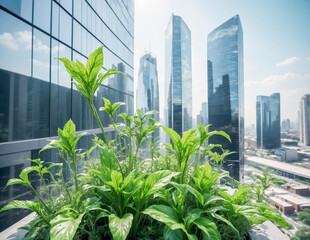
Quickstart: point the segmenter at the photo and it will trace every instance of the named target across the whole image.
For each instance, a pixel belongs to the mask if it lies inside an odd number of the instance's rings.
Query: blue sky
[[[233,16],[239,14],[243,28],[244,42],[244,69],[245,91],[245,125],[255,123],[255,104],[257,95],[269,95],[275,92],[281,92],[281,119],[288,118],[296,121],[299,102],[302,95],[310,92],[310,0],[263,0],[257,1],[237,0],[135,0],[135,78],[137,79],[140,55],[149,50],[157,57],[160,90],[160,94],[163,93],[165,55],[165,30],[172,12],[182,17],[192,31],[192,67],[193,89],[193,116],[197,115],[200,110],[202,101],[206,101],[207,95],[207,35],[215,28]],[[161,108],[163,103],[163,95],[161,95]]]

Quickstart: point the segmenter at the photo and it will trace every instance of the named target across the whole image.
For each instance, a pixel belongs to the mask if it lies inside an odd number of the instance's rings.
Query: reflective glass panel
[[[51,5],[51,0],[34,0],[34,24],[39,27],[46,31],[46,32],[50,33],[50,23]]]
[[[6,8],[23,18],[29,21],[30,22],[32,22],[32,0],[0,0],[0,5],[1,5]]]
[[[36,29],[34,29],[33,36],[33,77],[36,78],[41,79],[39,80],[49,81],[50,58],[50,37],[42,32]]]

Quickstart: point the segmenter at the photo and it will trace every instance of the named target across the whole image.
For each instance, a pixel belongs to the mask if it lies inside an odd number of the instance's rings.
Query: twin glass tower
[[[244,154],[244,91],[243,66],[243,33],[239,17],[240,16],[236,15],[218,27],[208,35],[208,77],[207,81],[208,85],[208,121],[211,125],[210,130],[222,130],[231,136],[232,143],[222,137],[211,136],[209,143],[213,144],[221,144],[223,148],[235,152],[229,156],[224,167],[229,171],[231,176],[238,180],[242,180],[243,176]],[[192,95],[195,94],[195,88],[192,93],[192,74],[191,51],[191,31],[181,17],[172,14],[167,27],[165,35],[165,72],[164,113],[165,125],[173,129],[180,135],[185,131],[193,127],[192,112]]]

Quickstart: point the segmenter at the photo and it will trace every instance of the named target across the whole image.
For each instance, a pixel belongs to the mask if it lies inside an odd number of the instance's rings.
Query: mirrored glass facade
[[[171,15],[165,35],[165,104],[164,109],[165,125],[175,130],[180,136],[185,131],[192,128],[192,74],[191,51],[191,31],[180,16]]]
[[[208,58],[207,66],[208,68],[208,122],[213,125],[209,129],[210,131],[217,130],[225,131],[230,136],[232,143],[220,136],[213,136],[209,139],[209,143],[216,144],[221,144],[225,148],[236,153],[228,156],[224,164],[224,168],[230,172],[230,176],[238,180],[243,180],[244,156],[244,88],[243,65],[243,33],[241,24],[238,14],[212,31],[208,36]]]
[[[257,133],[257,147],[259,148],[270,149],[281,148],[281,140],[280,136],[281,132],[280,123],[280,93],[275,93],[270,96],[257,96],[256,107],[256,115],[257,123],[256,121]]]
[[[85,64],[88,55],[100,46],[104,45],[104,69],[113,67],[125,73],[127,77],[120,75],[114,76],[105,81],[96,93],[94,101],[97,107],[103,106],[102,96],[109,99],[113,102],[126,102],[118,111],[133,114],[133,87],[134,55],[133,51],[134,41],[134,5],[133,0],[115,0],[111,1],[91,0],[0,0],[0,22],[6,24],[0,24],[0,178],[0,189],[2,190],[8,178],[17,177],[21,169],[31,164],[27,159],[40,157],[47,162],[59,162],[55,152],[48,151],[39,155],[37,151],[47,143],[47,138],[56,136],[58,127],[63,128],[64,124],[71,118],[75,123],[78,131],[87,131],[87,135],[81,139],[81,148],[92,146],[93,135],[101,132],[80,93],[74,88],[70,78],[61,62],[55,58],[64,57],[74,60],[78,59]],[[0,192],[0,208],[13,199],[29,199],[27,190],[13,186]],[[25,215],[27,211],[5,211],[0,214],[0,232]],[[106,114],[100,112],[99,115],[111,139],[114,133],[108,127],[110,120]]]
[[[159,112],[159,92],[158,79],[157,66],[157,62],[156,58],[151,55],[147,53],[140,58],[140,65],[138,79],[138,84],[136,92],[136,109],[140,109],[143,115],[144,114],[149,111],[155,110]],[[158,112],[157,114],[152,115],[152,118],[156,119],[158,122],[160,118]],[[159,129],[153,133],[153,137],[159,137]]]

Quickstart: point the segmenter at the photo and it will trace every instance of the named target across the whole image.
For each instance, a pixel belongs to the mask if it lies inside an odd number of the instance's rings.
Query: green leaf
[[[32,201],[24,201],[14,200],[10,202],[1,209],[0,212],[12,209],[20,208],[24,209],[28,209],[33,211],[39,214],[38,215],[42,214],[41,213],[41,208],[39,203],[36,203]]]
[[[191,210],[186,214],[186,217],[184,219],[185,225],[188,229],[191,223],[192,224],[196,219],[200,218],[200,217],[203,212],[200,208],[196,208]]]
[[[223,131],[213,131],[209,133],[208,134],[208,138],[209,138],[214,135],[219,135],[224,137],[231,142],[231,139],[229,135]]]
[[[216,223],[214,223],[208,219],[204,217],[201,217],[194,221],[194,223],[198,228],[204,232],[204,234],[205,234],[203,239],[206,240],[221,240],[221,236],[215,224]]]
[[[176,147],[177,152],[179,142],[181,139],[180,135],[172,129],[167,127],[163,127],[164,132],[166,132],[169,136],[174,146],[175,149]]]
[[[127,213],[121,218],[117,217],[116,215],[112,214],[109,217],[109,228],[111,232],[114,239],[117,240],[125,240],[130,231],[133,219],[133,215],[131,213]]]
[[[14,178],[10,179],[9,179],[7,183],[5,188],[11,185],[20,184],[20,185],[29,186],[28,183],[27,183],[24,181],[20,179]]]
[[[171,207],[164,205],[151,205],[151,206],[144,210],[143,213],[148,215],[156,220],[166,224],[169,227],[173,230],[178,229],[185,229],[184,225],[183,224],[179,222],[179,218],[177,214]]]
[[[159,171],[152,174],[147,177],[141,189],[141,192],[138,192],[145,198],[146,198],[155,193],[159,190],[163,188],[165,186],[170,182],[172,178],[180,174],[181,173],[173,172],[172,172],[168,170],[161,170],[163,171]]]
[[[88,79],[89,82],[94,81],[99,72],[103,66],[103,54],[102,50],[103,46],[101,46],[92,53],[89,56],[86,64],[86,68]]]
[[[105,217],[109,217],[110,213],[106,210],[103,209],[96,217],[95,222],[96,222],[101,218]]]
[[[28,179],[28,174],[33,171],[39,172],[38,171],[40,170],[38,166],[32,166],[30,167],[24,168],[20,174],[19,177],[26,183],[30,185],[30,183]]]
[[[182,231],[180,229],[172,230],[166,225],[164,228],[163,234],[164,240],[181,240],[185,239],[183,237]]]
[[[84,215],[85,214],[81,214],[77,216],[73,213],[68,211],[58,215],[53,219],[52,219],[50,223],[51,227],[50,234],[50,239],[52,240],[56,240],[63,239],[70,240],[74,239],[75,234],[81,222]]]
[[[239,232],[233,225],[230,221],[223,217],[219,215],[214,212],[211,214],[214,218],[215,218],[225,223],[232,228],[235,232],[239,234]]]

